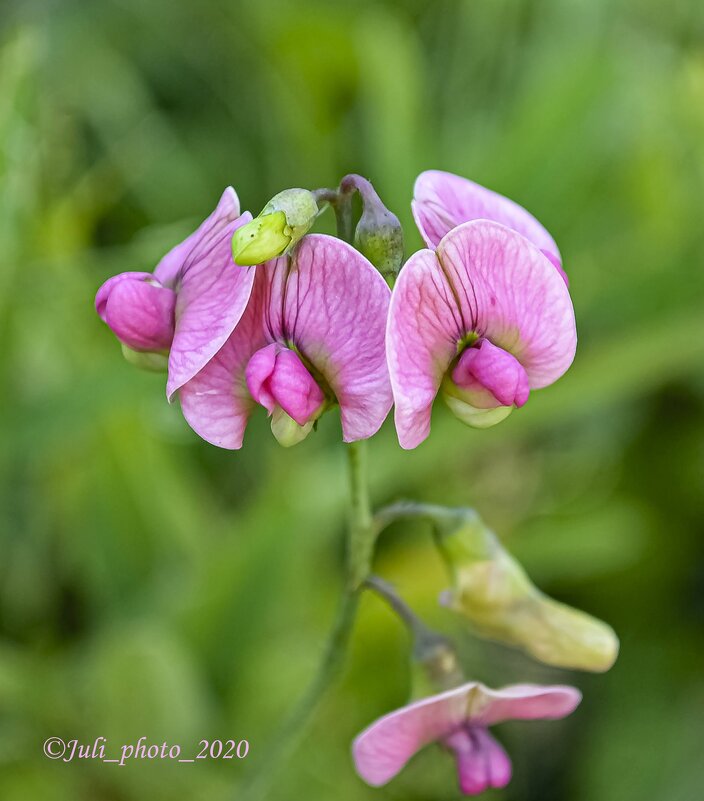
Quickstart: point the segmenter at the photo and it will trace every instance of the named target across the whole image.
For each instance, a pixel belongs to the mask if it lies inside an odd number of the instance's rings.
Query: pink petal
[[[492,220],[520,233],[545,253],[566,281],[557,245],[545,228],[525,209],[510,199],[469,180],[447,172],[431,170],[420,174],[416,180],[412,208],[416,223],[427,245],[431,248],[437,247],[441,239],[453,228],[465,222],[478,219]]]
[[[226,188],[215,209],[207,219],[192,233],[184,240],[169,251],[161,260],[153,272],[155,276],[164,286],[173,285],[176,281],[186,259],[197,243],[206,238],[224,224],[235,221],[240,215],[240,206],[239,199],[234,189],[230,186]]]
[[[246,368],[246,380],[249,391],[253,398],[271,413],[278,404],[300,427],[306,425],[325,400],[324,394],[295,352],[278,344],[273,344],[261,349],[252,356]]]
[[[469,716],[471,721],[486,726],[490,726],[509,720],[556,719],[565,717],[573,712],[580,703],[582,696],[579,690],[570,686],[560,685],[545,686],[541,685],[525,684],[521,685],[511,685],[498,690],[493,690],[479,684],[479,691],[472,701]]]
[[[401,270],[392,295],[387,326],[386,343],[389,370],[395,405],[395,422],[400,444],[404,448],[414,448],[427,437],[430,431],[431,409],[446,370],[457,353],[457,344],[466,331],[449,283],[440,267],[435,252],[424,250],[414,254]]]
[[[281,325],[284,337],[295,345],[302,355],[325,380],[335,395],[340,406],[343,436],[345,442],[371,437],[379,429],[393,403],[386,362],[384,340],[390,290],[379,272],[354,248],[334,237],[313,234],[305,237],[294,252],[285,280],[273,280],[270,320],[271,327]],[[276,308],[279,302],[283,311],[283,319]],[[283,270],[280,258],[276,270]]]
[[[501,788],[506,786],[511,779],[512,769],[510,760],[504,749],[488,732],[484,727],[467,726],[452,734],[444,740],[444,744],[456,753],[460,790],[467,795],[477,795],[489,788]]]
[[[151,280],[155,277],[151,273],[143,272],[124,272],[109,278],[99,289],[96,295],[95,302],[96,311],[103,321],[106,322],[106,311],[107,301],[113,289],[120,283],[124,281],[136,281]]]
[[[270,414],[274,411],[276,401],[268,385],[268,381],[275,369],[277,352],[282,348],[276,343],[272,343],[254,353],[246,366],[245,375],[246,382],[249,393],[256,402],[265,407]]]
[[[104,319],[118,339],[132,349],[139,351],[152,351],[169,350],[174,334],[174,311],[177,295],[170,289],[155,285],[147,280],[123,280],[114,284],[106,300],[104,307]]]
[[[576,348],[576,332],[573,306],[567,287],[552,268],[549,261],[525,239],[502,225],[488,221],[476,221],[463,224],[449,233],[439,245],[436,252],[443,268],[458,297],[462,315],[473,330],[513,355],[525,369],[531,390],[547,386],[564,374],[573,360]]]
[[[245,367],[258,350],[273,343],[290,350],[293,346],[334,393],[340,405],[344,439],[348,441],[371,436],[380,427],[392,403],[384,350],[384,328],[390,292],[381,275],[354,249],[337,239],[321,235],[307,235],[291,256],[283,256],[257,268],[252,298],[242,318],[221,350],[179,393],[186,421],[205,439],[222,447],[237,448],[241,446],[244,429],[253,401],[246,387]],[[266,370],[271,365],[258,358],[251,371],[252,388],[266,405],[275,398],[270,384],[266,389],[271,399],[261,392]],[[305,394],[312,393],[306,403],[315,403],[318,397],[306,378]],[[285,389],[287,370],[276,390],[285,396],[291,389]]]
[[[420,749],[437,740],[442,740],[451,747],[460,746],[455,739],[447,740],[468,725],[473,731],[510,719],[559,718],[570,714],[580,702],[581,694],[575,688],[564,686],[514,685],[493,691],[479,682],[470,682],[457,688],[408,705],[379,719],[359,735],[353,743],[353,756],[357,772],[369,785],[380,786],[392,779]],[[491,761],[491,786],[503,786],[510,778],[510,762],[501,748],[488,735],[480,737],[481,749]]]
[[[485,338],[517,359],[527,374],[529,388],[540,388],[553,382],[566,371],[573,359],[576,347],[576,333],[572,303],[566,286],[547,259],[524,237],[497,223],[481,220],[460,225],[445,236],[435,252],[424,250],[413,255],[401,271],[393,292],[387,331],[387,353],[396,409],[395,416],[399,441],[403,448],[414,448],[429,434],[431,407],[443,378],[469,333]]]
[[[231,251],[231,238],[236,229],[251,220],[251,215],[245,213],[234,221],[224,218],[213,222],[205,236],[196,243],[184,262],[179,279],[176,309],[176,328],[169,360],[169,375],[167,385],[167,395],[170,399],[175,392],[196,374],[220,349],[241,318],[250,296],[254,279],[254,268],[242,268],[233,263]]]
[[[249,304],[232,334],[214,357],[189,381],[179,390],[178,394],[183,414],[190,426],[205,440],[222,448],[239,449],[242,445],[245,430],[249,416],[256,405],[247,388],[245,376],[245,369],[252,355],[272,341],[262,324],[269,283],[264,267],[254,268],[256,277]]]
[[[483,339],[475,346],[465,349],[452,373],[452,380],[463,389],[471,392],[476,387],[480,390],[488,390],[496,401],[493,405],[513,406],[520,407],[527,401],[529,394],[529,387],[527,374],[516,358],[506,351],[493,345],[489,340]]]
[[[477,684],[473,682],[447,692],[418,701],[384,716],[370,726],[355,739],[352,750],[356,769],[363,780],[373,786],[383,785],[399,773],[415,753],[432,742],[445,738],[462,726],[466,719],[468,694]]]

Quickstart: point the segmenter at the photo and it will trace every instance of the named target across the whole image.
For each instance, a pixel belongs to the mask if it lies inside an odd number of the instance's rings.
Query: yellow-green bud
[[[617,658],[619,642],[612,628],[594,617],[556,601],[542,593],[532,582],[518,561],[504,549],[496,537],[482,522],[476,513],[466,511],[463,516],[448,517],[437,525],[438,545],[453,575],[453,589],[444,595],[444,604],[468,618],[479,635],[520,647],[540,661],[555,666],[601,672],[609,669]]]
[[[295,188],[283,191],[272,198],[255,219],[235,231],[232,240],[233,261],[240,266],[250,266],[259,264],[282,255],[297,243],[313,225],[318,213],[318,205],[312,193],[304,189]]]

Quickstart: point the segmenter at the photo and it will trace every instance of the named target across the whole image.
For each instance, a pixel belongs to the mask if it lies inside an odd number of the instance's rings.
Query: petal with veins
[[[545,253],[566,281],[558,248],[553,238],[534,216],[512,200],[467,179],[447,172],[431,170],[420,174],[415,182],[412,209],[415,221],[428,247],[435,248],[448,232],[462,223],[478,219],[493,220],[520,233]]]

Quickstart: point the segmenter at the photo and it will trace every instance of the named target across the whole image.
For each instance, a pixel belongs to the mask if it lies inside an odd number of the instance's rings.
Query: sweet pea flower
[[[393,291],[387,329],[387,355],[395,403],[395,421],[400,444],[405,448],[414,448],[429,435],[432,404],[441,388],[444,400],[458,418],[470,426],[483,428],[497,423],[527,401],[530,390],[544,387],[556,381],[570,366],[577,346],[574,313],[567,286],[544,254],[523,236],[494,221],[477,220],[455,227],[441,239],[435,250],[422,250],[414,254],[403,267]]]
[[[251,220],[249,212],[240,215],[239,200],[233,188],[228,186],[213,212],[195,231],[163,257],[153,272],[126,272],[108,279],[97,292],[95,304],[98,314],[138,362],[140,355],[149,356],[161,354],[168,365],[167,395],[171,398],[176,391],[199,371],[222,346],[238,322],[248,302],[254,279],[254,270],[237,267],[232,260],[231,241],[234,231]]]
[[[477,219],[486,219],[500,223],[523,235],[545,254],[554,265],[567,283],[568,279],[562,267],[562,260],[556,243],[546,229],[525,209],[510,199],[469,180],[448,172],[430,170],[420,174],[415,182],[412,206],[413,215],[422,237],[429,248],[435,248],[448,232],[462,223]]]
[[[273,433],[282,445],[292,445],[304,438],[324,411],[339,403],[344,441],[368,438],[377,431],[389,411],[392,400],[384,349],[384,334],[390,291],[381,275],[358,251],[340,240],[326,235],[311,234],[303,238],[292,252],[257,267],[251,300],[240,322],[215,357],[178,392],[184,416],[193,429],[204,439],[223,448],[240,449],[248,419],[256,405],[263,406],[271,416]]]
[[[502,747],[487,730],[490,726],[509,720],[558,719],[571,714],[581,701],[581,692],[568,686],[511,685],[494,691],[478,682],[470,682],[454,689],[414,702],[379,719],[358,736],[353,743],[353,756],[357,772],[365,782],[373,786],[384,785],[397,775],[412,757],[425,746],[437,742],[453,753],[456,759],[460,790],[467,795],[477,795],[489,788],[503,788],[509,783],[512,771],[510,759]]]

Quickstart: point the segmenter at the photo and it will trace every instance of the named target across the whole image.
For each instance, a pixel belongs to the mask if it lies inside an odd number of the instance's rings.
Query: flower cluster
[[[416,182],[413,213],[428,247],[407,260],[391,293],[381,274],[363,254],[335,237],[305,234],[318,212],[312,193],[294,189],[277,195],[254,221],[249,213],[241,214],[235,190],[227,188],[214,212],[194,233],[163,257],[153,273],[127,272],[109,279],[98,291],[95,307],[133,361],[152,368],[167,364],[169,400],[178,394],[186,420],[205,439],[224,448],[241,448],[247,418],[258,404],[268,410],[276,438],[286,446],[302,440],[325,410],[340,406],[344,441],[368,438],[377,431],[394,402],[398,439],[403,448],[415,448],[429,433],[432,404],[439,393],[458,419],[480,429],[495,424],[526,402],[531,390],[551,384],[567,370],[574,356],[576,341],[574,314],[557,246],[538,222],[516,204],[460,177],[427,171]],[[376,219],[368,208],[362,221]],[[366,241],[375,241],[365,228]]]
[[[204,439],[222,448],[240,449],[250,415],[260,405],[269,414],[273,436],[286,447],[305,439],[325,412],[339,408],[343,441],[353,442],[374,436],[394,405],[397,436],[402,448],[414,448],[429,436],[432,408],[439,395],[458,419],[475,429],[493,426],[526,403],[532,391],[552,384],[568,370],[577,349],[574,313],[560,253],[552,237],[534,217],[512,201],[458,176],[430,170],[416,179],[412,212],[426,246],[403,264],[403,234],[397,217],[384,207],[371,184],[359,175],[346,176],[337,191],[293,189],[276,194],[256,218],[240,209],[236,192],[228,187],[215,210],[191,235],[165,255],[153,272],[125,272],[108,280],[97,292],[96,311],[117,337],[128,360],[147,369],[167,369],[167,399],[178,398],[187,423]],[[518,684],[492,691],[477,681],[466,682],[445,645],[426,665],[434,687],[430,695],[376,721],[354,741],[353,754],[359,775],[371,785],[382,785],[395,776],[418,750],[436,741],[456,756],[461,791],[471,796],[509,783],[512,763],[487,728],[508,719],[561,718],[574,711],[582,696],[573,687]],[[466,616],[478,634],[519,647],[541,661],[560,667],[605,670],[614,662],[619,643],[609,626],[544,596],[472,511],[417,505],[414,514],[430,520],[453,579],[453,590],[443,595],[445,605]],[[335,209],[341,238],[308,233],[319,213],[330,204]],[[362,214],[353,233],[351,196],[360,193]],[[410,505],[402,505],[396,518],[409,515]],[[375,537],[377,519],[367,527]],[[407,622],[413,613],[399,613]]]

